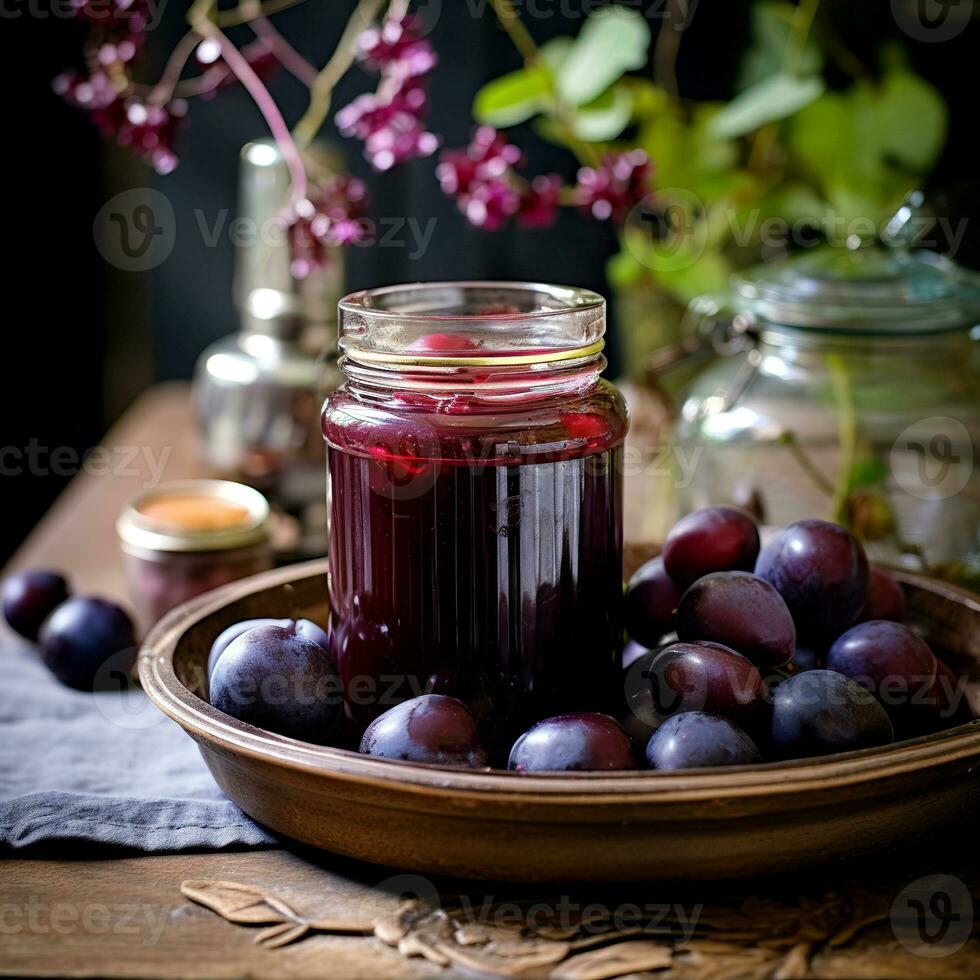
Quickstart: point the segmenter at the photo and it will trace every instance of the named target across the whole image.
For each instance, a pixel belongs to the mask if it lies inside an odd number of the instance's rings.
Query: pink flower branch
[[[153,87],[148,96],[146,101],[151,104],[162,105],[169,101],[173,96],[186,64],[196,49],[201,39],[199,34],[193,28],[183,36],[173,50],[170,56],[158,82]]]
[[[219,44],[222,56],[231,71],[249,93],[264,118],[289,170],[291,183],[288,210],[295,213],[296,207],[307,198],[307,176],[301,157],[289,129],[273,97],[247,60],[210,17],[213,0],[196,0],[189,13],[190,23],[200,36],[213,38]]]
[[[298,53],[268,19],[263,15],[259,14],[249,21],[249,25],[259,39],[265,42],[268,48],[284,68],[310,89],[315,83],[317,76],[317,69]]]
[[[298,143],[303,146],[309,145],[317,135],[329,111],[334,87],[354,62],[357,51],[357,41],[360,35],[376,18],[384,0],[360,0],[344,30],[333,55],[317,76],[312,86],[309,106],[297,124],[294,131]]]

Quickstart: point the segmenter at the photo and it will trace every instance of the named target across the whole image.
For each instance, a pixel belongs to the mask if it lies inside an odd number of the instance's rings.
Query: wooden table
[[[111,857],[62,846],[24,857],[8,851],[0,862],[0,974],[39,976],[232,977],[245,976],[417,977],[458,974],[417,957],[410,957],[372,937],[318,935],[272,951],[254,944],[255,929],[231,924],[180,894],[184,879],[223,879],[257,886],[289,902],[296,910],[320,917],[350,915],[352,909],[391,913],[398,905],[398,873],[292,847],[227,853]],[[564,890],[578,904],[676,904],[715,920],[729,913],[742,915],[743,935],[722,941],[701,938],[676,956],[667,977],[765,977],[769,976],[878,977],[980,977],[980,944],[975,933],[958,951],[936,958],[913,954],[900,943],[887,911],[903,887],[926,874],[955,875],[975,897],[980,879],[980,857],[972,835],[925,846],[911,846],[875,867],[832,869],[818,876],[747,885]],[[198,459],[185,385],[167,385],[148,391],[102,442],[116,462],[114,474],[85,473],[75,480],[13,558],[11,567],[46,566],[61,568],[89,591],[122,598],[123,590],[113,525],[122,503],[153,477],[153,466],[162,462],[164,480],[207,475]],[[493,907],[530,893],[505,885],[434,882],[444,897],[464,893],[474,908]],[[537,889],[534,898],[560,903],[559,889]],[[972,902],[956,912],[972,916]],[[863,917],[872,921],[855,931]]]

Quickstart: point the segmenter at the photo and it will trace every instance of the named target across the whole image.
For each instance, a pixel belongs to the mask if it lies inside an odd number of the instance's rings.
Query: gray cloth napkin
[[[0,644],[0,846],[20,848],[46,841],[78,841],[154,852],[269,845],[276,840],[239,810],[217,787],[192,740],[138,691],[82,693],[61,686],[41,663],[34,648],[7,635]]]

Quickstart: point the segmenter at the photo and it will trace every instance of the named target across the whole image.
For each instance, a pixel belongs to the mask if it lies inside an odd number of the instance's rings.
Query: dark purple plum
[[[771,666],[787,662],[795,650],[796,636],[792,617],[783,599],[770,583],[748,572],[728,571],[708,574],[697,581],[683,594],[678,611],[677,633],[681,641],[712,641],[731,648],[759,666]]]
[[[466,768],[483,768],[487,766],[487,755],[479,739],[476,721],[465,705],[456,698],[439,694],[425,694],[396,705],[374,719],[364,732],[360,744],[361,753],[388,759]]]
[[[778,686],[774,694],[771,739],[774,752],[785,758],[811,757],[887,744],[893,741],[893,729],[887,713],[872,695],[856,682],[835,671],[824,669],[813,669],[791,677]]]
[[[112,658],[112,670],[128,674],[135,660],[137,648],[132,620],[118,605],[106,599],[84,596],[73,596],[61,603],[43,623],[39,636],[42,659],[55,676],[64,684],[83,690],[92,690],[100,678],[100,673]],[[106,677],[102,681],[107,682],[112,678]]]
[[[625,770],[637,768],[629,738],[619,723],[607,715],[591,712],[582,712],[556,716],[539,722],[517,739],[509,755],[508,768],[521,772],[589,771]]]
[[[938,662],[924,640],[902,624],[884,620],[874,620],[856,625],[839,637],[828,651],[826,662],[828,668],[854,680],[876,696],[889,713],[897,729],[904,733],[917,731],[922,723],[921,707],[925,706],[936,677]]]
[[[251,629],[261,626],[278,626],[289,629],[315,642],[329,652],[329,640],[326,631],[311,621],[303,619],[296,620],[287,619],[258,618],[243,621],[233,624],[220,633],[213,643],[209,654],[207,668],[209,679],[218,659],[227,647],[239,636]]]
[[[735,570],[752,571],[759,553],[760,541],[757,526],[749,515],[732,507],[716,506],[698,510],[680,519],[669,532],[663,546],[664,568],[681,592],[703,576],[713,572]]]
[[[688,711],[701,711],[728,718],[744,728],[751,728],[759,723],[767,710],[766,693],[760,673],[746,657],[721,644],[709,642],[680,642],[668,646],[651,660],[648,673],[655,706],[661,718]]]
[[[459,678],[458,673],[454,668],[445,667],[432,672],[426,682],[424,694],[438,694],[455,696],[459,687]]]
[[[903,623],[907,612],[907,599],[901,586],[891,574],[880,568],[872,567],[870,571],[867,600],[861,617],[862,621],[879,620],[890,620]]]
[[[340,684],[332,658],[320,645],[291,628],[266,624],[246,631],[232,641],[218,659],[210,679],[210,700],[214,707],[244,722],[285,736],[316,743],[325,742],[343,699]]]
[[[630,738],[637,758],[642,758],[642,754],[651,734],[663,720],[654,702],[653,689],[651,682],[651,664],[663,647],[651,650],[645,650],[631,660],[630,665],[623,670],[624,700],[627,708],[621,716],[621,725]]]
[[[43,570],[27,570],[10,574],[3,583],[2,598],[3,615],[11,627],[20,635],[31,641],[37,641],[40,628],[46,618],[54,609],[68,598],[69,592],[66,579],[56,572]]]
[[[816,649],[806,646],[797,646],[790,661],[789,665],[795,673],[820,668],[824,666],[824,656]]]
[[[852,534],[838,525],[820,520],[803,520],[787,526],[762,549],[755,567],[756,574],[770,582],[784,599],[792,614],[800,642],[805,645],[826,646],[856,621],[866,602],[869,577],[869,566],[863,547]]]
[[[631,638],[648,648],[656,645],[662,636],[675,628],[676,614],[680,593],[666,572],[662,558],[658,556],[644,564],[629,580],[624,599],[624,624]]]
[[[625,644],[621,653],[621,667],[624,671],[629,669],[640,658],[651,651],[646,647],[634,640],[630,640]]]
[[[759,750],[751,738],[740,728],[728,719],[700,711],[692,711],[672,716],[652,734],[646,749],[646,759],[651,768],[658,770],[674,770],[755,764],[761,761]]]

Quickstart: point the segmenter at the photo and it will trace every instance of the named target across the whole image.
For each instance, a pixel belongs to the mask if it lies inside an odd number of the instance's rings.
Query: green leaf
[[[644,18],[637,11],[619,6],[612,6],[591,14],[558,67],[556,74],[556,89],[561,100],[571,106],[580,106],[597,98],[625,72],[643,67],[646,61],[650,38],[649,28]]]
[[[934,165],[945,143],[948,119],[947,107],[938,92],[922,78],[904,69],[897,69],[887,73],[882,80],[875,114],[877,142],[881,152],[914,173],[924,174]]]
[[[538,47],[538,53],[544,65],[556,72],[567,56],[573,44],[573,38],[566,36],[558,36]]]
[[[506,127],[521,123],[544,109],[548,104],[552,88],[552,74],[545,66],[531,66],[502,76],[489,82],[478,91],[474,99],[472,112],[475,119],[480,123],[496,127]]]
[[[658,117],[674,108],[672,100],[665,90],[650,80],[641,77],[629,76],[623,78],[617,83],[617,87],[626,89],[630,94],[633,100],[633,119],[646,121]]]
[[[745,55],[739,69],[736,88],[740,91],[780,72],[791,31],[791,26],[798,9],[795,5],[787,2],[765,0],[754,4],[751,11],[752,33],[752,43]],[[799,60],[799,72],[803,75],[816,75],[822,71],[823,59],[820,50],[811,37],[805,44]]]
[[[820,97],[824,90],[824,82],[818,77],[812,76],[803,78],[780,74],[757,83],[737,96],[712,120],[710,131],[716,138],[736,138],[754,131],[763,125],[791,116]]]
[[[619,86],[615,86],[586,105],[579,107],[571,118],[571,128],[577,138],[592,142],[600,142],[613,139],[621,133],[631,120],[633,105],[633,98],[629,91]]]
[[[721,253],[708,249],[690,263],[678,262],[672,264],[664,259],[660,259],[657,278],[668,292],[681,302],[686,304],[699,295],[724,292],[728,289],[732,271],[729,261]]]
[[[663,188],[680,188],[691,192],[708,201],[725,194],[738,163],[738,145],[732,141],[718,139],[710,133],[710,123],[719,108],[713,104],[702,104],[695,107],[690,118],[675,109],[663,111],[643,124],[639,134],[638,145],[646,151],[655,164],[657,186]]]
[[[947,113],[940,97],[929,85],[900,66],[887,71],[879,85],[861,81],[844,93],[827,93],[797,114],[790,123],[787,143],[799,166],[819,189],[837,217],[849,223],[861,218],[878,224],[891,213],[928,172],[941,151],[946,135]]]
[[[888,477],[888,469],[882,461],[874,457],[869,457],[859,458],[855,460],[848,474],[848,490],[852,491],[859,488],[881,484]]]
[[[629,248],[623,247],[608,260],[606,267],[606,274],[609,282],[614,288],[623,289],[638,285],[648,279],[649,270]]]

